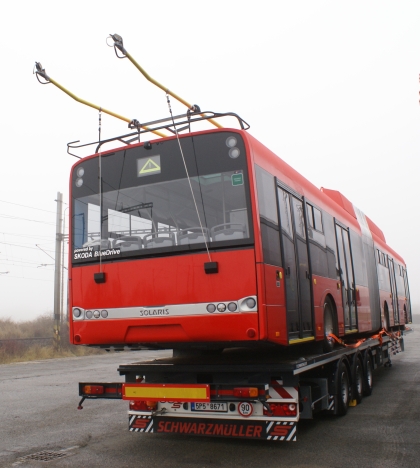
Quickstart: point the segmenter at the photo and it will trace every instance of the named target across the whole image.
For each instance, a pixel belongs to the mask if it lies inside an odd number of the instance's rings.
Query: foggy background
[[[144,79],[128,60],[118,60],[105,41],[110,32],[120,34],[128,51],[151,76],[188,101],[199,104],[202,110],[236,112],[251,125],[250,133],[316,185],[338,190],[363,211],[383,230],[388,244],[402,256],[407,263],[413,311],[420,312],[420,294],[417,287],[420,278],[419,215],[420,171],[419,148],[420,3],[416,1],[297,1],[184,1],[136,2],[94,1],[48,2],[2,2],[0,19],[2,38],[0,130],[2,137],[0,183],[0,318],[31,319],[52,310],[53,302],[56,193],[61,191],[67,204],[69,171],[76,159],[66,154],[66,143],[72,141],[90,142],[98,139],[98,112],[76,102],[52,85],[40,86],[32,72],[35,61],[40,61],[50,76],[78,96],[120,114],[143,122],[168,116],[165,94]],[[102,114],[102,138],[128,133],[126,123]],[[186,109],[172,98],[174,113],[184,113]]]

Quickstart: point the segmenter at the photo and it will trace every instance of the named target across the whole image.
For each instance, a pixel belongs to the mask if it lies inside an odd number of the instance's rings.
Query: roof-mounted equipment
[[[139,123],[137,120],[128,118],[113,112],[95,104],[89,102],[77,96],[65,88],[60,84],[52,78],[48,76],[45,70],[42,66],[40,62],[35,62],[34,73],[41,84],[47,84],[51,83],[75,100],[85,105],[124,121],[128,123],[130,128],[141,128],[147,131],[149,131],[147,127]],[[165,137],[168,136],[163,133],[156,130],[150,130],[153,133],[161,137]],[[41,81],[39,77],[41,77],[46,81]]]
[[[203,117],[206,115],[201,113],[200,107],[196,104],[191,104],[164,86],[149,75],[137,62],[128,52],[124,47],[123,40],[121,36],[117,34],[110,34],[109,37],[113,39],[114,43],[115,44],[111,45],[107,42],[107,43],[111,48],[113,45],[115,52],[116,56],[121,59],[128,58],[133,65],[137,68],[146,79],[169,95],[177,100],[181,103],[185,105],[188,109],[187,116],[191,113],[200,113]],[[224,127],[210,117],[206,119],[215,126],[219,128],[223,128]],[[117,52],[119,51],[122,55]]]

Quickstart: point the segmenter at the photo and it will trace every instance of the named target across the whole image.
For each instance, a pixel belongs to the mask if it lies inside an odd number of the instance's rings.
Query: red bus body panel
[[[285,346],[289,345],[284,276],[282,267],[264,264],[260,232],[260,224],[254,163],[258,165],[296,192],[338,220],[361,237],[362,231],[351,202],[337,191],[317,188],[285,162],[246,132],[232,129],[223,129],[195,133],[227,132],[241,134],[245,144],[249,177],[252,219],[254,235],[254,248],[220,250],[211,254],[211,260],[219,263],[219,272],[215,274],[205,274],[204,263],[209,261],[207,253],[174,254],[162,257],[103,262],[101,267],[106,276],[106,283],[96,284],[92,275],[100,271],[98,263],[73,267],[69,255],[70,306],[91,309],[134,307],[157,307],[164,305],[189,304],[235,300],[251,296],[258,296],[258,313],[220,313],[204,315],[126,318],[107,320],[77,321],[70,319],[71,339],[75,344],[104,345],[139,343],[172,343],[210,343],[225,342],[266,341]],[[311,285],[314,340],[324,339],[323,311],[327,295],[334,301],[339,335],[343,336],[345,332],[342,296],[339,280],[312,275]],[[358,284],[356,279],[356,298],[358,313],[358,332],[372,332],[372,314],[368,288]],[[405,266],[403,259],[387,245],[382,231],[367,217],[374,244]],[[387,299],[389,307],[391,326],[393,322],[392,304],[389,300],[389,294],[380,290],[381,309]],[[407,302],[406,298],[398,298],[402,307]],[[405,314],[400,310],[400,318]]]
[[[212,253],[212,260],[218,262],[219,270],[218,274],[205,274],[204,264],[208,259],[207,254],[195,254],[107,263],[102,263],[102,270],[105,274],[106,282],[101,285],[94,282],[94,273],[98,272],[98,264],[73,268],[70,285],[72,301],[72,306],[95,310],[128,307],[158,307],[162,305],[201,303],[217,303],[257,295],[257,288],[254,249]],[[77,344],[92,344],[167,342],[238,341],[258,339],[258,313],[230,313],[226,312],[188,317],[142,317],[131,319],[76,321],[72,322],[72,336],[78,335]],[[255,335],[250,337],[247,330],[255,330]]]

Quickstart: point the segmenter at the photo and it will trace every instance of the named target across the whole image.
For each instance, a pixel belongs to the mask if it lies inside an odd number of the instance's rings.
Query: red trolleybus
[[[69,279],[71,340],[75,344],[121,348],[205,348],[291,346],[306,342],[323,342],[327,350],[331,345],[328,334],[344,337],[371,333],[384,328],[398,330],[412,320],[406,270],[404,260],[387,245],[380,229],[339,192],[316,187],[245,131],[242,124],[239,130],[230,128],[193,132],[135,144],[83,158],[73,166],[71,177],[71,218]],[[160,120],[158,128],[166,127]]]

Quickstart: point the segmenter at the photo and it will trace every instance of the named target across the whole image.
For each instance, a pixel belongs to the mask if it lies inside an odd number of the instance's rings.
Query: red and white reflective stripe
[[[151,416],[134,415],[130,415],[129,422],[129,430],[132,432],[154,432],[153,427],[153,420]]]
[[[273,422],[268,423],[266,430],[267,436],[267,440],[280,441],[296,441],[296,423],[292,422],[277,422],[271,421]]]
[[[277,380],[272,380],[270,384],[269,393],[271,399],[276,399],[287,400],[295,402],[298,402],[298,389],[294,387],[283,387]]]

